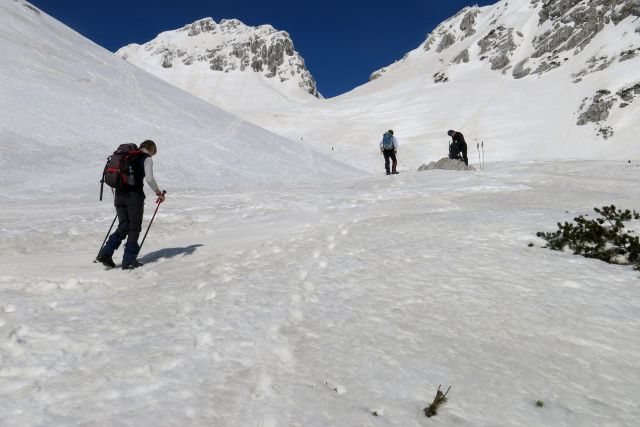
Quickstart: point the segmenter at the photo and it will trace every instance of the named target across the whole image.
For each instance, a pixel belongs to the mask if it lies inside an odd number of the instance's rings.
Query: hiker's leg
[[[129,219],[128,228],[128,234],[127,243],[137,243],[142,228],[142,224],[144,208],[144,201],[145,197],[144,194],[130,191],[126,205],[127,215]]]
[[[127,235],[129,224],[129,219],[126,206],[125,207],[123,193],[116,191],[115,196],[114,205],[116,209],[118,220],[118,226],[114,233],[110,235],[99,255],[99,257],[110,256],[118,249],[122,241]]]
[[[132,267],[136,260],[140,248],[138,244],[138,239],[141,231],[144,207],[144,194],[131,191],[127,205],[128,215],[130,220],[127,240],[125,247],[122,263],[124,269]]]
[[[383,153],[385,161],[385,169],[387,174],[390,174],[390,157],[389,150],[384,150]]]
[[[397,173],[397,169],[396,171],[397,165],[397,159],[395,151],[391,151],[390,154],[390,156],[392,160],[392,173],[395,174]]]

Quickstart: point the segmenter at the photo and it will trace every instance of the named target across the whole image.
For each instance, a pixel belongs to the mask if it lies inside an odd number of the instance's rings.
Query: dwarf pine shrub
[[[553,250],[563,250],[570,249],[576,254],[591,258],[595,258],[609,263],[624,264],[635,264],[636,269],[640,268],[640,238],[632,231],[624,233],[625,222],[640,219],[640,215],[635,211],[617,209],[614,205],[593,209],[600,216],[591,220],[582,215],[574,218],[574,223],[558,223],[558,230],[554,232],[538,232],[537,236],[547,241],[547,247]]]

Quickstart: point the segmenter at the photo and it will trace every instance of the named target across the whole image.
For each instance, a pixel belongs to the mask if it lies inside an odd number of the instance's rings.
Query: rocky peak
[[[188,73],[188,68],[206,65],[212,73],[248,72],[261,74],[268,79],[276,79],[282,83],[295,82],[300,89],[314,96],[319,96],[314,79],[306,67],[303,59],[296,50],[288,33],[274,29],[271,25],[263,25],[256,27],[250,27],[236,19],[224,19],[217,23],[211,18],[203,18],[176,30],[162,33],[155,39],[143,45],[132,44],[118,50],[117,54],[123,58],[163,78],[162,73],[154,73],[157,66],[166,69],[182,69]]]
[[[491,69],[506,73],[510,70],[511,76],[517,79],[533,74],[539,75],[562,66],[568,59],[579,54],[608,25],[617,25],[630,16],[640,16],[640,0],[502,0],[492,6],[482,7],[466,7],[434,29],[422,45],[422,49],[426,54],[435,56],[439,62],[451,65],[467,63],[473,60],[473,52],[479,61],[488,61]],[[371,77],[379,77],[391,67],[373,73]],[[445,67],[438,72],[447,72]],[[635,31],[640,32],[640,25]]]
[[[539,28],[550,28],[533,38],[532,45],[535,50],[528,58],[524,58],[515,69],[513,75],[517,78],[522,78],[532,72],[538,74],[560,67],[564,61],[558,61],[559,55],[564,53],[566,57],[578,55],[606,25],[617,25],[623,20],[631,15],[640,16],[640,0],[550,0],[543,4],[539,12]]]
[[[436,52],[440,53],[450,47],[455,43],[475,34],[475,25],[477,16],[480,14],[480,8],[476,6],[472,7],[466,7],[452,17],[440,24],[433,32],[428,35],[423,47],[425,51],[433,50],[433,46],[437,43]]]

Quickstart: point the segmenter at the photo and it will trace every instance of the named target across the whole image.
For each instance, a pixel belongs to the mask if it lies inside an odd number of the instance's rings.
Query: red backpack
[[[135,179],[134,168],[132,163],[134,159],[142,153],[135,143],[129,143],[127,144],[121,144],[113,154],[107,158],[107,162],[103,171],[101,182],[100,200],[102,200],[103,188],[105,183],[112,188],[117,189],[132,187],[136,184]]]

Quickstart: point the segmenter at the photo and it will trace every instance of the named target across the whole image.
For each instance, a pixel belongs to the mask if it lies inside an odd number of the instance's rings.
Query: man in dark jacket
[[[122,241],[126,238],[122,263],[122,269],[131,269],[142,265],[136,260],[139,250],[138,239],[141,231],[144,208],[145,195],[143,189],[144,179],[162,203],[165,198],[164,193],[160,190],[153,176],[153,163],[151,157],[157,153],[155,142],[146,139],[140,146],[141,154],[137,155],[132,161],[135,179],[135,184],[128,188],[116,188],[114,203],[118,218],[118,226],[115,232],[111,234],[97,257],[97,261],[108,267],[114,268],[115,264],[112,258],[113,253],[118,249]]]
[[[454,159],[458,159],[464,161],[465,165],[468,165],[467,150],[467,146],[466,142],[462,133],[450,129],[447,133],[452,139],[452,141],[449,145],[449,158]]]

